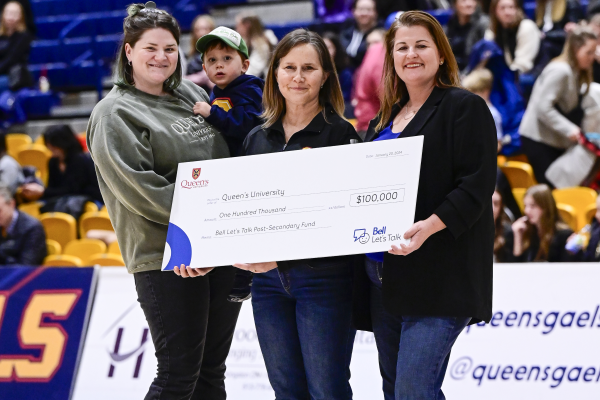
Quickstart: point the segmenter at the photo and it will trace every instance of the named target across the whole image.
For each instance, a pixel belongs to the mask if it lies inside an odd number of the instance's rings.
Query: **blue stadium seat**
[[[31,50],[29,60],[29,64],[34,64],[53,63],[62,61],[62,55],[60,49],[60,40],[36,40],[31,43]]]
[[[73,19],[73,15],[61,15],[57,16],[41,17],[36,18],[35,22],[37,30],[37,37],[40,39],[56,39],[59,37],[60,33]]]
[[[32,75],[35,83],[37,82],[41,74],[41,72],[45,70],[47,72],[47,76],[50,82],[52,88],[59,87],[64,87],[69,85],[69,68],[68,64],[63,62],[59,63],[55,63],[41,64],[29,65],[29,69]]]
[[[111,35],[102,35],[96,36],[95,41],[95,57],[107,61],[116,59],[118,51],[122,36],[122,34],[115,34]]]

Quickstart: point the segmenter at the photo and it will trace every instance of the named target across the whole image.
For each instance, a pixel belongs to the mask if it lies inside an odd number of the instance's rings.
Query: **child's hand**
[[[194,105],[193,110],[195,114],[199,114],[203,117],[207,118],[210,114],[211,107],[208,103],[202,102],[198,102]]]

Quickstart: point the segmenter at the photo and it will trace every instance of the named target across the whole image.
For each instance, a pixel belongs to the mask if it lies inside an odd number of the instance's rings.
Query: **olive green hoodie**
[[[184,79],[180,85],[171,95],[154,96],[130,87],[114,87],[108,95],[96,105],[90,118],[87,129],[87,143],[95,164],[101,192],[114,228],[129,273],[161,269],[178,163],[228,157],[229,153],[227,145],[220,132],[191,110],[197,101],[207,102],[209,98],[204,90]]]

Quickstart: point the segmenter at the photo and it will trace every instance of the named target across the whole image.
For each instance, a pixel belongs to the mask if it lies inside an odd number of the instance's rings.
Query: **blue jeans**
[[[403,316],[397,317],[384,310],[382,299],[382,289],[371,283],[371,314],[374,334],[379,356],[380,369],[383,380],[383,390],[385,400],[444,400],[445,398],[441,388],[449,360],[451,349],[458,336],[469,322],[471,318],[457,317]],[[373,266],[367,260],[367,269],[373,270]]]
[[[306,265],[299,265],[287,270],[275,269],[263,274],[255,274],[252,289],[252,304],[259,343],[263,354],[269,379],[278,400],[352,400],[352,392],[349,384],[351,355],[356,331],[351,327],[352,311],[352,267],[346,266],[314,269]]]

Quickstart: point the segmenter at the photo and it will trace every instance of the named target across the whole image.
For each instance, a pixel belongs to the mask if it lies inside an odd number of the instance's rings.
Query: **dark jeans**
[[[382,289],[371,283],[371,314],[374,334],[379,356],[380,369],[383,380],[383,390],[385,400],[441,400],[446,399],[441,389],[448,363],[451,349],[458,336],[469,322],[471,318],[458,317],[394,316],[383,309]],[[374,261],[367,259],[367,269],[375,270]]]
[[[550,186],[551,189],[555,187],[546,179],[545,174],[550,165],[565,152],[565,149],[556,148],[540,142],[538,142],[522,136],[521,139],[523,152],[525,153],[534,172],[535,177],[538,183],[544,183]]]
[[[270,382],[275,392],[276,400],[352,400],[352,392],[349,384],[351,355],[356,331],[351,327],[352,309],[352,268],[347,266],[313,269],[304,264],[284,271],[275,269],[263,274],[255,274],[252,289],[252,303],[258,338],[265,362]]]
[[[225,363],[231,344],[235,327],[241,304],[227,301],[227,297],[232,287],[235,273],[233,266],[216,268],[204,277],[188,278],[184,279],[171,272],[153,271],[134,273],[135,281],[138,298],[149,325],[158,361],[157,375],[145,397],[146,400],[171,399],[220,400],[226,399],[224,380]]]

